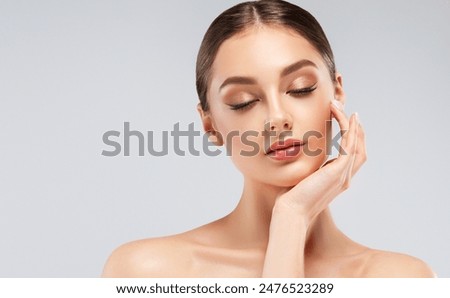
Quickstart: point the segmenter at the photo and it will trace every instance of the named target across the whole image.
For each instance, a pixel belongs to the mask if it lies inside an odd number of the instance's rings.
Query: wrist
[[[303,227],[306,229],[309,227],[310,221],[308,218],[307,213],[304,209],[297,206],[293,206],[288,202],[280,197],[276,201],[272,210],[272,214],[271,225],[274,223],[283,223],[299,227]]]

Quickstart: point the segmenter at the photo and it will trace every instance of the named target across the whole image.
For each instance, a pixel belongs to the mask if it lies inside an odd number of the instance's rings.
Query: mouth
[[[277,141],[270,145],[270,147],[265,150],[267,156],[268,155],[282,155],[289,156],[293,153],[298,153],[300,147],[306,144],[302,141],[297,139],[286,139],[288,140],[283,140]]]

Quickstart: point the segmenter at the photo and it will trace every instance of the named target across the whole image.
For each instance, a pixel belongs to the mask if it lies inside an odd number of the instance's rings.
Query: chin
[[[289,188],[294,186],[312,174],[319,168],[321,164],[319,160],[313,162],[309,159],[307,163],[306,160],[299,160],[289,164],[285,164],[281,166],[274,168],[266,169],[268,168],[258,168],[254,167],[251,169],[245,169],[243,172],[244,176],[248,176],[255,180],[265,184],[277,187]]]
[[[296,185],[309,176],[309,174],[303,174],[305,175],[300,175],[284,177],[284,175],[282,176],[272,177],[274,178],[269,180],[265,178],[266,182],[265,180],[264,182],[273,186],[280,187],[292,187]]]

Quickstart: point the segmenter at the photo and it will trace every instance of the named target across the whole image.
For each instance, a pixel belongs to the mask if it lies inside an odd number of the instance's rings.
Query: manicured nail
[[[335,99],[332,99],[332,104],[340,110],[343,111],[344,107],[341,102]]]

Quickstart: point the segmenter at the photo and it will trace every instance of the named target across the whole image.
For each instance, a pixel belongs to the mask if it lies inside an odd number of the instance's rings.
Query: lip
[[[266,155],[274,159],[279,160],[287,160],[295,158],[299,155],[302,150],[303,145],[306,143],[297,139],[287,139],[283,140],[277,141],[270,145],[270,147],[266,149]]]

